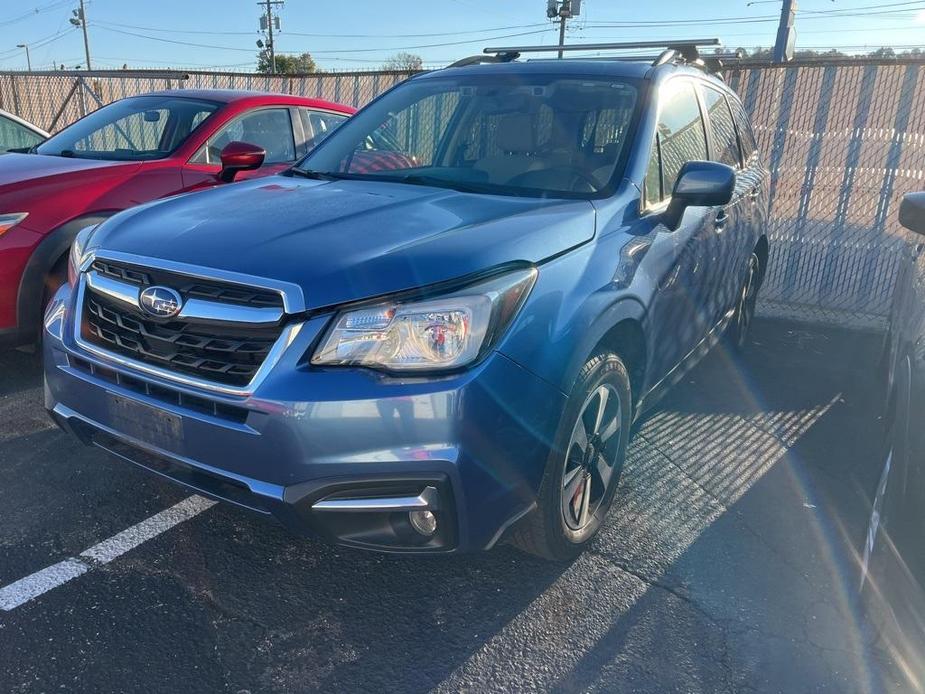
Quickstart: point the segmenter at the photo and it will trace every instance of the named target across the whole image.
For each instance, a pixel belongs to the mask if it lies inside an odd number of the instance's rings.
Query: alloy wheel
[[[619,395],[614,387],[608,384],[603,384],[593,391],[586,399],[572,432],[566,453],[562,478],[561,509],[565,524],[572,531],[581,531],[591,523],[604,500],[613,477],[621,436],[623,414]]]

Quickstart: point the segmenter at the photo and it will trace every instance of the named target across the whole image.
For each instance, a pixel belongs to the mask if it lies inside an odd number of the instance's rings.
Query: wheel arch
[[[40,322],[43,308],[42,304],[46,279],[49,275],[67,255],[71,245],[78,232],[85,227],[100,223],[117,212],[117,210],[92,213],[70,220],[44,236],[30,256],[22,275],[17,296],[17,324],[19,332],[25,335],[32,335]]]
[[[566,392],[570,392],[581,369],[590,357],[602,351],[610,351],[620,355],[630,373],[633,398],[636,402],[645,385],[648,363],[648,357],[643,319],[645,315],[644,307],[637,299],[625,298],[616,302],[604,312],[599,317],[585,333],[582,340],[574,351],[567,370],[564,384]]]
[[[625,318],[608,330],[601,338],[592,353],[606,351],[615,353],[623,360],[630,376],[631,392],[633,396],[634,404],[639,399],[645,380],[647,364],[647,353],[645,336],[641,322],[633,318]]]

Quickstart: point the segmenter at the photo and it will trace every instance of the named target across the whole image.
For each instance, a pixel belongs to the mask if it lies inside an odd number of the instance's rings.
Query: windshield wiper
[[[329,172],[324,172],[308,169],[304,169],[296,167],[292,167],[285,172],[286,174],[316,180],[335,180],[339,177],[337,175]]]

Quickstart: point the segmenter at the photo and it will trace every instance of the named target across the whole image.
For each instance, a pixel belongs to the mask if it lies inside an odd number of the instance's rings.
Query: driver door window
[[[221,165],[221,150],[231,142],[240,141],[262,147],[266,152],[264,164],[273,164],[293,162],[297,159],[290,114],[287,108],[274,108],[255,111],[235,119],[210,138],[191,160],[192,163],[216,165]]]
[[[671,80],[664,89],[658,127],[658,134],[662,168],[662,190],[665,197],[669,197],[682,167],[688,161],[707,160],[706,132],[694,86],[691,82],[683,80]]]

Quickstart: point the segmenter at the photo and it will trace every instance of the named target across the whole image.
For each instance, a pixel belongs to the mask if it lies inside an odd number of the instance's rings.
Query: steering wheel
[[[540,177],[550,177],[567,176],[568,185],[564,189],[573,192],[598,192],[600,183],[589,173],[576,165],[561,165],[522,173],[509,180],[507,185],[517,185],[525,187],[539,187],[524,184],[532,178],[544,180]],[[576,184],[583,184],[583,189]]]

